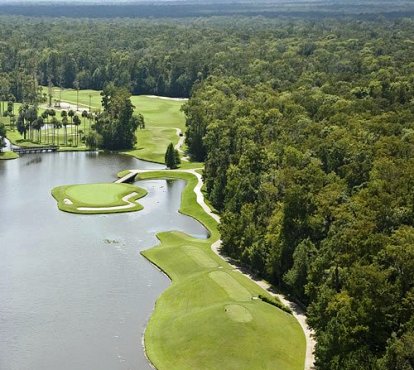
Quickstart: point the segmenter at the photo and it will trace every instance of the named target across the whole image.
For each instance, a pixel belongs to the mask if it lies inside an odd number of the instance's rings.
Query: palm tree
[[[54,146],[55,144],[56,130],[58,131],[57,134],[57,145],[59,145],[59,129],[61,128],[61,124],[54,115],[53,117],[52,115],[51,123],[53,126],[53,131],[52,141]]]
[[[29,105],[26,103],[20,106],[18,110],[19,113],[17,123],[19,133],[24,135],[23,136],[24,140],[26,140],[27,128],[26,121],[25,123],[26,113],[27,109],[28,111]]]
[[[83,131],[86,132],[86,128],[85,125],[86,119],[88,116],[88,112],[85,110],[83,110],[81,115],[83,119]]]
[[[64,142],[65,146],[69,145],[66,143],[68,142],[67,139],[68,139],[67,136],[67,130],[68,120],[67,116],[64,116],[62,119],[62,124],[64,128]]]
[[[75,113],[71,108],[68,112],[68,116],[70,117],[71,123],[71,138],[73,135],[73,118],[75,114]]]
[[[28,106],[28,107],[25,111],[25,115],[24,117],[27,122],[28,122],[29,132],[29,136],[30,140],[33,140],[33,124],[34,122],[37,118],[37,110],[36,106]]]
[[[66,111],[64,110],[62,110],[61,113],[62,123],[64,127],[65,132],[64,136],[64,140],[65,146],[67,143],[67,115],[68,115]]]
[[[51,118],[52,117],[52,121],[53,121],[53,117],[54,118],[57,118],[55,117],[56,115],[56,111],[53,109],[48,109],[48,114]],[[55,127],[53,123],[54,122],[52,122],[51,121],[53,129],[52,139],[53,145],[55,142]]]
[[[81,123],[81,121],[78,115],[75,115],[73,119],[73,123],[75,126],[75,135],[76,133],[75,140],[75,145],[78,146],[78,142],[79,126]]]
[[[41,116],[43,120],[46,119],[46,127],[45,131],[46,139],[48,140],[44,140],[48,143],[46,144],[49,144],[49,109],[46,109],[41,115]]]
[[[41,130],[44,125],[44,121],[42,116],[38,116],[32,123],[33,129],[37,131],[37,140],[39,144],[41,141]]]

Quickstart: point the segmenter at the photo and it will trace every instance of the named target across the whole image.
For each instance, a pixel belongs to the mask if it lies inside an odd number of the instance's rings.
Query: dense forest
[[[275,17],[283,16],[322,17],[353,15],[368,17],[372,14],[382,14],[388,17],[400,17],[414,14],[414,3],[410,0],[281,0],[159,0],[155,1],[143,0],[135,0],[107,1],[103,3],[95,0],[88,0],[84,1],[76,0],[71,2],[48,0],[39,1],[31,0],[22,1],[2,0],[0,4],[0,14],[11,15],[19,15],[41,17],[59,17],[120,18],[128,17],[175,18],[225,16],[232,16],[237,15]]]
[[[185,109],[188,119],[187,143],[194,158],[205,161],[204,176],[210,200],[222,214],[221,233],[225,252],[284,289],[308,307],[308,321],[317,333],[317,369],[414,369],[414,158],[414,25],[412,19],[394,22],[357,22],[287,23],[278,26],[278,37],[267,39],[235,57],[240,50],[228,50],[223,72],[196,84],[191,98]]]
[[[221,233],[225,252],[286,291],[307,307],[309,323],[315,329],[317,340],[317,368],[325,370],[356,369],[405,370],[414,368],[414,172],[414,21],[410,19],[379,19],[335,18],[330,19],[208,18],[177,20],[80,20],[57,18],[0,17],[0,93],[2,100],[37,103],[40,84],[67,87],[101,89],[108,86],[120,87],[123,96],[140,93],[190,97],[184,108],[187,118],[187,143],[190,155],[197,160],[205,160],[204,178],[211,203],[222,213]],[[124,106],[125,120],[134,129],[138,124],[131,116],[130,107]],[[104,138],[110,112],[108,108],[99,125]]]

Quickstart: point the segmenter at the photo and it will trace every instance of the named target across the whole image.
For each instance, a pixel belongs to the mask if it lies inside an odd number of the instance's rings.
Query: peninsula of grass
[[[208,239],[200,240],[180,232],[166,232],[156,235],[161,242],[158,246],[142,252],[145,257],[165,272],[172,280],[172,284],[158,299],[144,336],[147,355],[156,368],[160,370],[213,369],[239,370],[264,369],[303,370],[305,354],[305,337],[299,324],[292,315],[265,300],[278,304],[273,297],[218,256],[211,250],[211,246],[219,237],[216,221],[206,213],[196,201],[196,196],[193,190],[197,183],[197,179],[193,174],[176,171],[153,171],[139,174],[138,179],[170,178],[186,180],[186,186],[183,192],[180,212],[199,220],[209,231],[210,235]]]
[[[102,183],[98,184],[87,184],[60,186],[53,189],[52,192],[53,197],[57,200],[59,209],[66,212],[82,214],[101,214],[116,213],[138,211],[144,208],[136,201],[147,194],[146,190],[129,184]]]
[[[9,160],[19,158],[19,155],[16,153],[11,151],[8,151],[4,152],[0,152],[0,160]]]

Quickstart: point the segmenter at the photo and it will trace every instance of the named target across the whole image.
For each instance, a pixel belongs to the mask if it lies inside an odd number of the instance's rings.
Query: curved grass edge
[[[80,210],[77,208],[88,207],[93,208],[93,205],[81,202],[73,202],[73,204],[66,204],[63,200],[67,198],[66,194],[66,190],[75,185],[65,185],[56,187],[51,190],[51,193],[57,202],[58,209],[65,212],[77,214],[109,214],[131,212],[141,211],[144,207],[140,204],[135,202],[139,199],[147,195],[147,191],[139,187],[127,184],[118,184],[130,190],[120,193],[117,201],[103,206],[98,206],[93,210]],[[126,205],[122,198],[132,193],[133,192],[137,193],[135,195],[130,197],[129,200],[131,203],[135,203],[133,207],[118,209],[115,207]],[[99,208],[108,208],[110,207],[114,207],[112,210],[104,210]],[[84,185],[97,185],[95,184],[81,184]]]
[[[11,160],[19,158],[19,154],[11,151],[6,151],[8,152],[0,152],[0,160]]]
[[[216,261],[219,269],[231,275],[251,292],[253,301],[246,304],[256,307],[261,304],[267,306],[281,317],[283,322],[287,320],[294,329],[297,340],[297,347],[304,349],[295,355],[302,358],[299,366],[283,367],[287,370],[295,369],[303,369],[306,340],[299,324],[282,304],[268,293],[240,273],[234,271],[233,267],[214,253],[211,249],[211,245],[218,240],[220,236],[217,228],[218,224],[211,216],[207,214],[197,202],[197,198],[194,189],[198,182],[198,178],[189,172],[173,171],[153,171],[140,173],[136,176],[136,180],[157,179],[181,179],[186,181],[186,185],[182,193],[179,212],[195,219],[204,225],[210,234],[208,239],[200,240],[178,231],[164,232],[155,235],[161,243],[140,253],[170,278],[171,284],[158,298],[155,304],[153,312],[149,320],[143,336],[144,350],[149,361],[158,369],[172,369],[171,364],[172,358],[164,357],[161,348],[166,346],[160,340],[158,326],[160,321],[174,320],[173,316],[167,320],[163,316],[173,315],[174,310],[168,309],[168,296],[182,294],[182,287],[191,281],[199,279],[209,279],[205,275],[209,269],[188,275],[176,269],[174,265],[169,260],[172,256],[176,256],[179,249],[188,244],[194,244]],[[180,369],[190,369],[195,365],[189,361],[188,367],[181,362]],[[212,302],[207,306],[212,309],[218,305]],[[238,302],[230,300],[227,304]],[[258,312],[263,312],[261,305]],[[245,354],[241,350],[240,355]]]
[[[139,173],[134,180],[159,179],[176,179],[185,180],[186,184],[181,196],[181,200],[179,212],[194,219],[202,224],[208,231],[210,235],[207,240],[211,244],[219,240],[220,236],[217,226],[218,226],[217,222],[203,210],[201,206],[197,202],[197,198],[195,193],[193,190],[197,184],[198,180],[194,175],[188,172],[176,171],[167,171],[164,170],[160,171],[150,171]],[[193,240],[199,240],[186,235]],[[121,170],[120,174],[122,174]]]

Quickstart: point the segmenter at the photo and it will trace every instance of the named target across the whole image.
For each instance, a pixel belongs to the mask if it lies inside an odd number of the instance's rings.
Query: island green
[[[57,201],[60,210],[72,213],[89,214],[114,213],[138,211],[144,208],[136,201],[147,194],[146,190],[140,188],[129,184],[102,183],[96,184],[87,184],[60,186],[53,189],[52,194]]]

